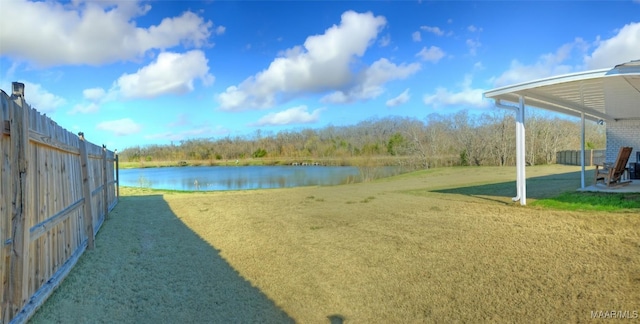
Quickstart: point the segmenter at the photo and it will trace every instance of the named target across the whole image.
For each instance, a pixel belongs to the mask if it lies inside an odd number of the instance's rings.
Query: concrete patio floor
[[[626,180],[632,182],[628,185],[613,187],[607,187],[604,183],[592,184],[583,188],[579,188],[578,191],[595,192],[619,193],[640,193],[640,180]]]

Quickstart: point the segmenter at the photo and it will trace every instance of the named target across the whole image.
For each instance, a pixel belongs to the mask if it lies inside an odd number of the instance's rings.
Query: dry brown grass
[[[244,313],[263,311],[252,317],[278,322],[292,320],[302,323],[328,323],[327,315],[340,314],[350,323],[433,322],[584,322],[591,320],[590,312],[600,310],[640,310],[640,215],[630,213],[570,212],[518,206],[511,203],[509,193],[516,188],[510,184],[496,184],[514,179],[514,168],[450,168],[371,182],[340,186],[209,193],[164,193],[160,199],[149,199],[150,191],[122,190],[128,196],[117,206],[115,216],[106,223],[97,240],[98,248],[84,256],[77,267],[37,315],[39,320],[62,319],[58,314],[91,284],[96,294],[113,294],[91,269],[99,267],[126,282],[128,274],[118,265],[101,265],[106,250],[139,248],[148,259],[129,270],[144,273],[146,283],[135,295],[152,301],[141,303],[124,290],[106,300],[127,300],[132,305],[121,305],[125,314],[152,312],[166,314],[162,307],[172,309],[173,304],[163,300],[161,295],[172,290],[160,287],[168,280],[185,293],[178,296],[182,308],[195,304],[193,321],[216,321],[203,315],[200,304],[215,297],[206,282],[220,280],[210,267],[232,268],[238,272],[225,280],[247,281],[257,288],[231,291],[248,301]],[[548,166],[527,169],[527,177],[547,177],[531,181],[528,192],[534,197],[548,196],[576,185],[579,178],[576,167]],[[109,312],[99,312],[100,306],[94,304],[85,318],[110,321]],[[180,318],[163,315],[170,323],[189,319],[183,310]],[[114,237],[116,228],[136,237]],[[118,317],[133,322],[149,316]],[[179,263],[201,259],[203,263],[189,265]],[[157,306],[155,311],[144,309],[147,302]],[[237,314],[217,314],[232,321]],[[277,312],[282,309],[290,318]]]

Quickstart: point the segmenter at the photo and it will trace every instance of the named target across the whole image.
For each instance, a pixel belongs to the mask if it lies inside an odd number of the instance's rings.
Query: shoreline
[[[297,164],[302,165],[307,164],[313,166],[341,166],[364,167],[404,166],[409,167],[412,157],[402,157],[375,156],[371,157],[331,158],[288,158],[284,159],[268,158],[256,158],[216,160],[184,160],[162,161],[119,161],[119,169],[150,168],[175,167],[198,166],[289,166]]]

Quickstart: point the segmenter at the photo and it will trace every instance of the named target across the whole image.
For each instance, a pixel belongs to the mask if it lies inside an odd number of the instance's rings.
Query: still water
[[[124,186],[176,190],[201,190],[205,191],[220,190],[239,190],[269,188],[277,188],[318,185],[336,185],[360,180],[360,170],[356,167],[316,166],[223,166],[207,167],[202,166],[198,167],[179,167],[132,169],[120,169],[120,185]],[[386,176],[394,172],[390,169],[385,169]]]

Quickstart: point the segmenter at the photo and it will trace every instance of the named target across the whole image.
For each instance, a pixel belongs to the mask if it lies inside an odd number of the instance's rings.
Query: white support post
[[[504,105],[498,100],[495,101],[495,107],[509,109],[516,111],[516,179],[517,177],[516,184],[517,196],[512,198],[512,202],[520,201],[521,205],[526,205],[526,182],[525,165],[526,161],[525,156],[525,129],[524,125],[525,117],[525,106],[524,97],[520,95],[519,106]]]
[[[516,134],[516,190],[517,188],[516,197],[511,198],[515,202],[520,200],[522,196],[521,189],[521,172],[520,165],[522,164],[521,155],[520,153],[522,144],[520,127],[521,121],[520,114],[521,110],[519,106],[516,109],[516,128],[515,126]]]
[[[526,174],[525,170],[526,160],[526,152],[525,145],[526,141],[525,124],[525,100],[523,96],[520,96],[519,101],[517,129],[518,127],[520,138],[516,140],[519,142],[520,146],[519,153],[520,161],[517,167],[519,170],[518,189],[519,187],[520,203],[522,205],[526,205]]]
[[[585,117],[584,112],[581,112],[581,188],[584,189],[585,187]]]
[[[584,111],[581,111],[581,188],[584,189],[585,187],[585,116]],[[581,104],[584,108],[584,100],[583,81],[580,84],[580,94]]]

